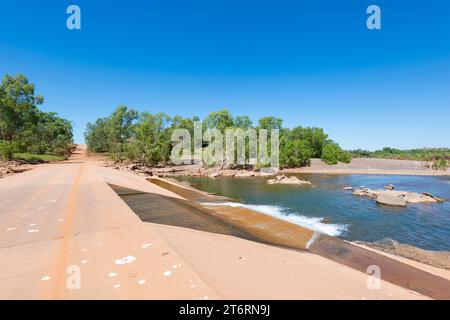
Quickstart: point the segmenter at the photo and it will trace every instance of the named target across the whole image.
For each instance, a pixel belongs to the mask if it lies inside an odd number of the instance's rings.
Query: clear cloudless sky
[[[450,147],[450,1],[446,0],[271,0],[164,0],[157,1],[55,0],[1,0],[0,5],[0,75],[23,73],[36,85],[36,91],[44,96],[43,110],[56,112],[73,121],[76,141],[83,142],[86,123],[111,113],[116,106],[122,104],[144,111],[205,117],[209,112],[226,107],[235,115],[246,114],[255,122],[262,116],[272,115],[282,118],[285,126],[320,126],[345,149],[363,148],[372,150],[386,146],[402,148],[425,147]],[[82,30],[72,32],[66,28],[66,9],[71,4],[80,5],[82,17]],[[366,9],[371,4],[378,4],[382,11],[382,29],[374,31],[366,29]]]

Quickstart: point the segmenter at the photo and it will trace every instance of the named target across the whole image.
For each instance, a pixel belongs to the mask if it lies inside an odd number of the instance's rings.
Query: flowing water
[[[313,187],[290,185],[268,185],[265,178],[214,178],[180,177],[179,181],[187,181],[195,188],[231,198],[227,205],[246,207],[290,221],[322,232],[349,240],[375,241],[387,238],[429,250],[450,251],[450,202],[434,204],[408,204],[407,208],[383,206],[370,199],[354,196],[351,191],[344,191],[343,188],[349,186],[357,187],[380,188],[388,184],[394,184],[397,190],[425,192],[450,200],[450,177],[376,175],[344,175],[302,174],[297,177],[312,181]],[[328,218],[332,223],[322,223],[322,218]]]

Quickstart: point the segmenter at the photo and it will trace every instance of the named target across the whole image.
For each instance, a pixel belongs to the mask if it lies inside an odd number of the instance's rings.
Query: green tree
[[[234,120],[234,125],[236,128],[240,128],[246,130],[252,127],[252,122],[248,116],[236,116]]]
[[[37,114],[38,110],[37,106],[43,103],[43,97],[35,94],[35,89],[34,84],[30,84],[27,78],[23,75],[20,74],[14,77],[9,75],[5,75],[0,86],[0,136],[1,140],[10,141],[17,139],[20,139],[24,132],[31,126],[35,125],[38,119]]]
[[[294,167],[301,167],[310,165],[310,161],[313,151],[311,147],[307,141],[303,140],[288,140],[280,146],[280,165],[285,168]]]
[[[172,122],[170,117],[163,113],[160,113],[153,115],[147,112],[145,112],[140,115],[139,120],[135,128],[135,137],[132,142],[139,155],[135,158],[139,158],[141,162],[147,165],[154,165],[167,163],[169,159],[171,150],[171,131]]]
[[[283,121],[282,119],[271,116],[267,116],[269,117],[264,117],[260,119],[259,120],[259,124],[258,128],[263,129],[268,129],[266,130],[274,129],[278,129],[278,130],[282,129],[282,125]]]
[[[350,153],[347,152],[342,150],[339,146],[339,145],[332,141],[329,141],[324,145],[321,159],[327,164],[332,165],[336,164],[339,162],[349,163],[351,161],[351,157]]]
[[[208,129],[213,129],[215,128],[224,133],[227,128],[231,128],[235,126],[234,125],[233,117],[230,112],[226,109],[221,109],[220,111],[214,112],[209,113],[208,115],[203,122],[204,127]]]
[[[85,139],[89,150],[95,152],[109,152],[111,143],[110,142],[107,128],[108,118],[98,118],[95,123],[88,123],[85,133]]]
[[[1,152],[4,158],[11,158],[14,152],[55,153],[66,155],[70,152],[73,141],[71,122],[60,117],[55,113],[39,111],[38,105],[43,104],[43,97],[35,94],[35,89],[34,84],[29,83],[28,79],[24,76],[20,74],[15,76],[5,75],[0,86],[0,132]]]

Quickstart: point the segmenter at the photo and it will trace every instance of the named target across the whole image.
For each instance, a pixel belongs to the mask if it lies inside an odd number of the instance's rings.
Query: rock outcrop
[[[404,197],[399,197],[394,195],[386,194],[381,194],[376,198],[376,202],[380,204],[388,205],[393,206],[398,206],[405,207],[407,203],[407,202]]]
[[[385,190],[377,189],[377,190],[366,188],[362,188],[360,189],[356,189],[353,193],[354,195],[359,196],[367,197],[376,201],[381,204],[396,206],[405,206],[409,203],[436,203],[444,201],[440,198],[427,193],[420,193],[404,191],[390,190]]]
[[[270,184],[283,184],[302,185],[311,185],[311,183],[310,181],[302,180],[300,179],[295,176],[288,177],[284,175],[279,175],[272,179],[267,180],[267,183]]]

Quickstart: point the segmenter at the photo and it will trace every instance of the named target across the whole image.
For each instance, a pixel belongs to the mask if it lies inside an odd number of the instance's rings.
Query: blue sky
[[[226,107],[235,115],[247,114],[256,122],[259,117],[273,115],[282,118],[286,126],[320,126],[345,148],[377,149],[386,146],[402,148],[423,147],[450,147],[450,2],[433,0],[386,1],[378,0],[236,1],[232,0],[186,1],[107,1],[65,0],[19,1],[0,2],[0,75],[24,73],[36,86],[45,99],[43,110],[54,111],[73,121],[76,141],[82,142],[86,123],[108,114],[120,103],[140,110],[204,117],[209,112]],[[82,12],[82,31],[69,31],[66,27],[66,7],[71,4],[79,5]],[[371,4],[380,5],[382,12],[382,30],[371,31],[366,28],[366,8]]]

